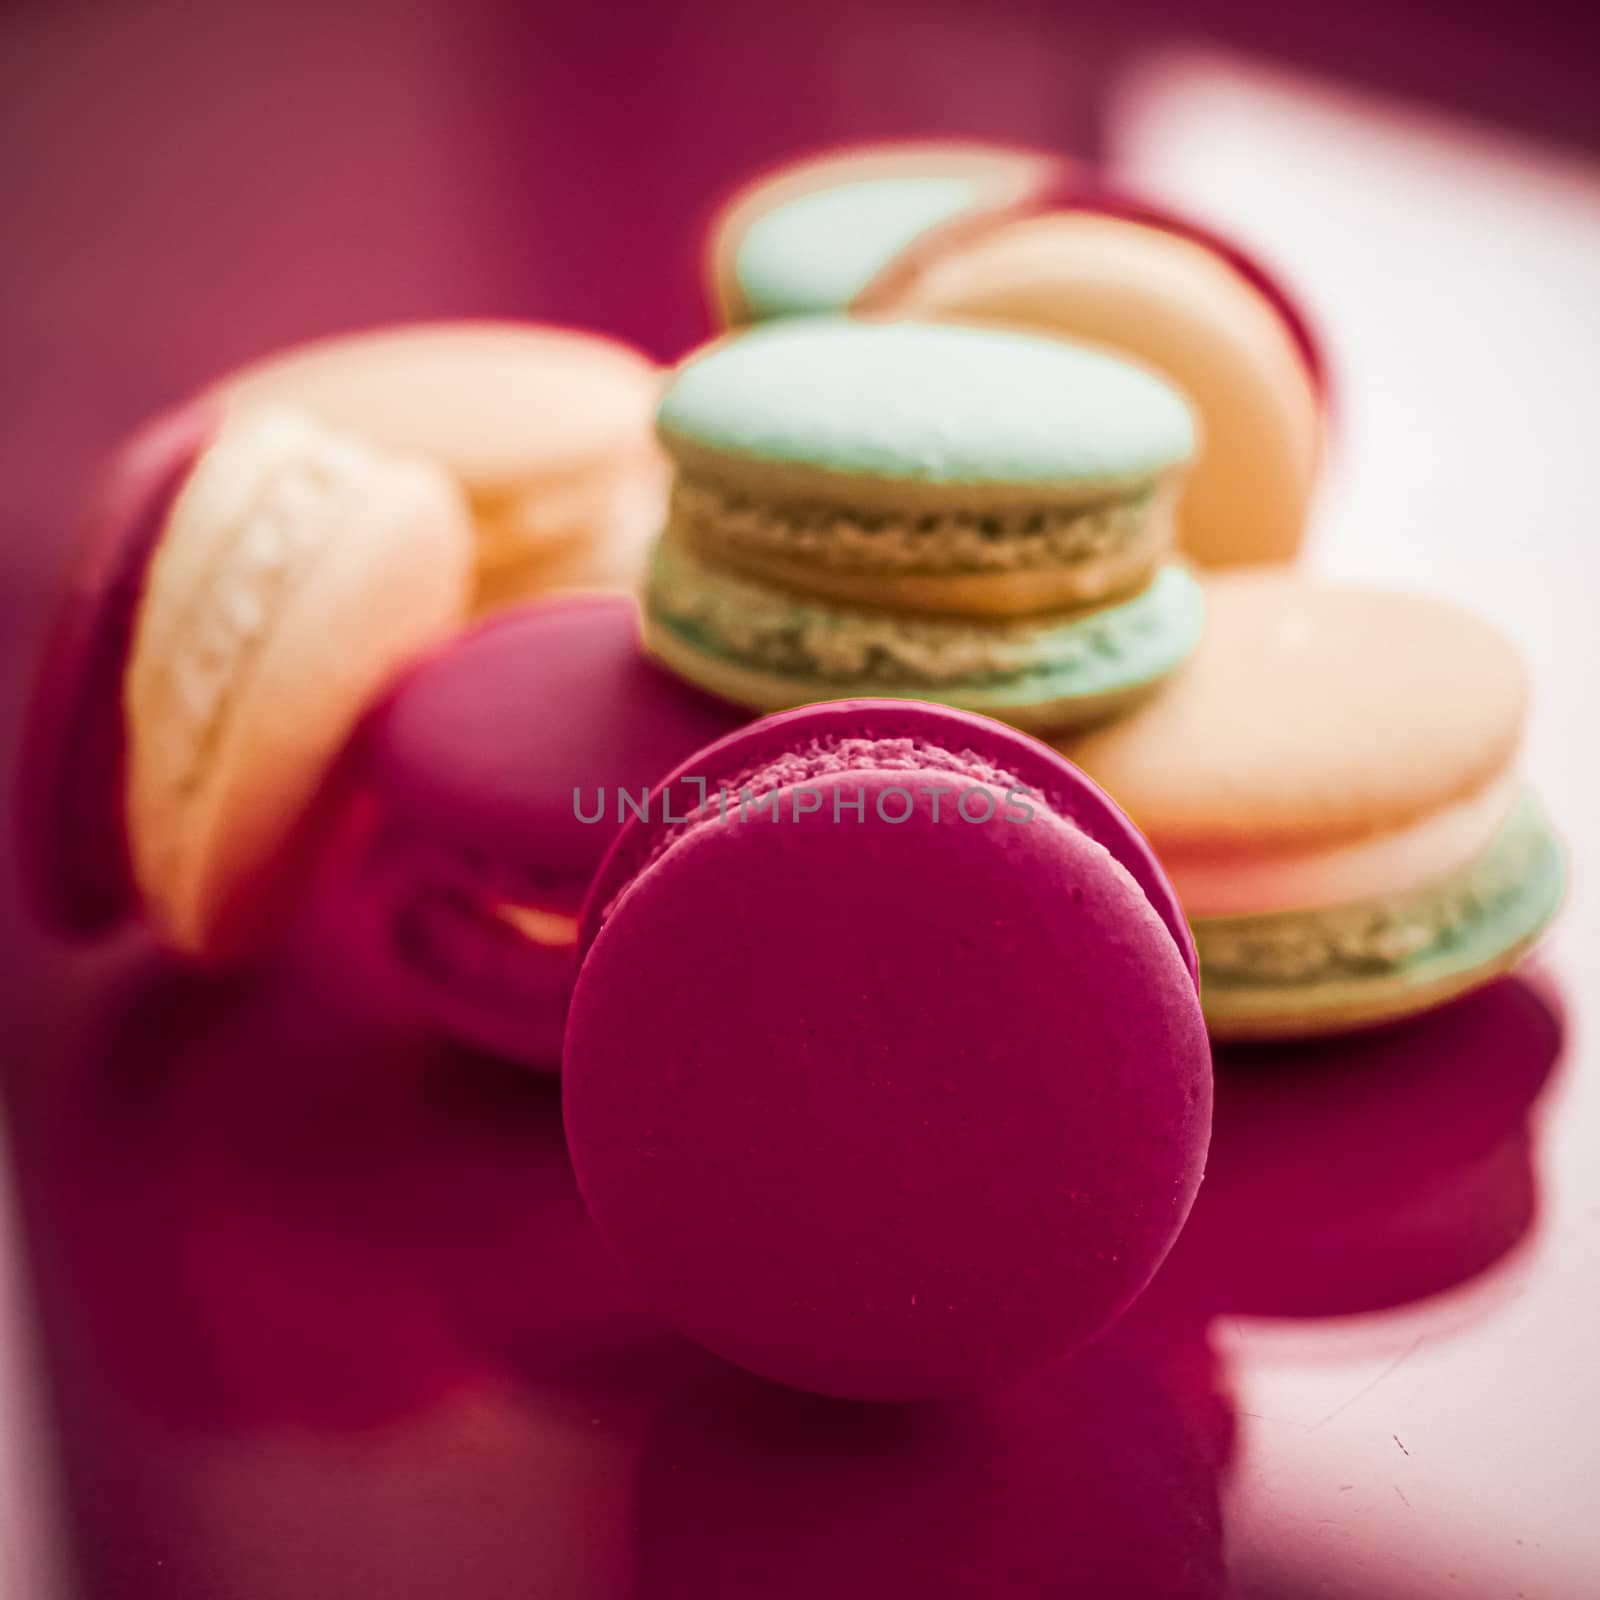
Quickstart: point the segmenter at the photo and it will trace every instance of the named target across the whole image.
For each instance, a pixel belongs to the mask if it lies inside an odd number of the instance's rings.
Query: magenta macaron
[[[644,659],[638,647],[636,608],[622,595],[591,594],[551,600],[510,611],[476,628],[413,669],[366,722],[356,761],[378,811],[369,860],[385,972],[436,1027],[481,1048],[541,1069],[557,1069],[573,971],[578,910],[623,814],[688,754],[738,725],[739,713],[683,685]]]
[[[25,890],[39,921],[60,936],[84,940],[108,932],[132,913],[137,898],[121,801],[127,752],[121,688],[149,564],[176,498],[221,425],[221,413],[196,403],[161,414],[130,437],[105,473],[83,519],[65,593],[36,678],[20,770],[19,814],[20,862]]]
[[[563,1110],[578,1183],[597,1226],[658,1312],[717,1355],[791,1386],[850,1398],[909,1399],[985,1386],[1090,1339],[1139,1295],[1179,1233],[1199,1184],[1210,1130],[1211,1068],[1187,927],[1161,870],[1133,826],[1078,769],[1039,743],[983,717],[922,703],[864,700],[820,704],[770,717],[690,757],[652,795],[648,819],[628,820],[599,871],[579,923],[577,976],[565,1046]]]

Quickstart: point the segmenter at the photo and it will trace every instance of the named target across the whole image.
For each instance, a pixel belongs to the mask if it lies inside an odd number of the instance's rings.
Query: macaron
[[[195,403],[141,429],[114,461],[89,514],[61,610],[36,681],[25,739],[19,812],[23,875],[40,918],[64,936],[105,934],[138,910],[164,944],[189,957],[218,959],[239,953],[266,935],[299,875],[313,803],[357,719],[403,665],[461,622],[470,582],[471,531],[457,487],[434,466],[389,456],[296,414],[271,409],[226,420],[211,406]]]
[[[953,219],[1011,207],[1058,189],[1070,164],[1066,158],[1041,151],[977,141],[907,140],[839,147],[786,163],[737,188],[717,209],[707,233],[705,264],[707,295],[717,322],[726,327],[779,316],[846,310],[889,264],[915,240]]]
[[[666,473],[650,432],[661,376],[649,357],[619,341],[586,331],[518,322],[462,321],[389,327],[321,340],[267,358],[221,381],[216,396],[231,411],[270,403],[294,406],[382,448],[435,461],[459,481],[471,505],[478,534],[476,609],[483,610],[548,591],[593,588],[634,590],[660,520]]]
[[[1199,950],[1206,1014],[1215,1037],[1293,1037],[1356,1028],[1424,1011],[1510,969],[1558,909],[1563,879],[1562,854],[1517,769],[1527,709],[1527,678],[1516,648],[1485,620],[1446,601],[1413,593],[1314,581],[1277,567],[1212,575],[1207,585],[1209,628],[1199,652],[1166,692],[1116,727],[1096,731],[1064,748],[1125,807],[1156,848],[1187,911]]]
[[[883,700],[834,702],[770,717],[690,757],[622,828],[584,904],[563,1072],[564,1121],[579,1186],[594,1221],[655,1312],[722,1358],[792,1387],[859,1399],[914,1399],[992,1384],[1091,1339],[1139,1294],[1178,1234],[1200,1181],[1211,1119],[1210,1061],[1183,917],[1158,865],[1135,829],[1090,781],[1043,745],[990,720],[941,707]]]
[[[923,233],[854,298],[853,309],[867,314],[999,324],[1065,336],[1117,352],[1158,372],[1187,397],[1199,419],[1205,446],[1185,484],[1177,512],[1181,547],[1201,565],[1290,560],[1300,547],[1323,453],[1327,399],[1326,371],[1317,340],[1293,293],[1272,271],[1225,238],[1180,215],[1111,189],[1070,186],[1038,201],[969,216]]]
[[[574,969],[578,911],[602,856],[626,814],[643,804],[654,784],[693,751],[730,731],[741,719],[732,709],[683,685],[641,656],[635,606],[620,595],[553,597],[491,618],[415,667],[367,721],[356,754],[357,781],[374,796],[378,813],[366,866],[381,971],[402,1001],[447,1034],[534,1068],[557,1070]]]
[[[661,401],[657,431],[675,469],[670,507],[645,588],[646,647],[683,677],[738,704],[764,712],[837,696],[902,696],[935,700],[992,714],[1027,729],[1062,728],[1109,716],[1152,690],[1197,644],[1203,614],[1199,587],[1169,556],[1177,482],[1195,447],[1193,423],[1183,400],[1165,384],[1113,357],[1056,340],[992,329],[797,316],[716,341],[680,366]]]

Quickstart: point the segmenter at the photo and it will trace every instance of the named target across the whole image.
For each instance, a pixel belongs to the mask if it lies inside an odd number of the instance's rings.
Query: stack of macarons
[[[798,161],[745,185],[713,216],[705,255],[712,313],[732,332],[681,368],[662,402],[659,429],[679,482],[645,596],[649,647],[688,678],[758,709],[866,676],[877,693],[916,639],[917,692],[978,708],[1055,739],[1131,812],[1170,867],[1198,939],[1206,1016],[1215,1036],[1260,1038],[1346,1031],[1427,1010],[1508,970],[1554,916],[1563,886],[1560,850],[1513,772],[1525,714],[1524,674],[1513,647],[1483,620],[1426,597],[1320,584],[1282,565],[1299,551],[1323,453],[1329,384],[1319,345],[1294,297],[1262,263],[1211,231],[1070,164],[1015,149],[923,142],[840,151]],[[1005,478],[1036,436],[989,395],[977,403],[1010,449],[962,459],[983,430],[935,384],[897,383],[887,359],[839,400],[818,312],[846,316],[858,345],[896,333],[910,346],[950,332],[1049,339],[1064,356],[1094,350],[1161,376],[1188,405],[1198,441],[1157,475],[1182,553],[1197,566],[1203,606],[1167,578],[1203,641],[1155,661],[1177,608],[1144,610],[1139,651],[1124,646],[1139,604],[1104,603],[1119,577],[1114,542],[1080,565],[1024,562],[1005,517],[980,518],[985,579],[887,572],[886,507],[928,535],[943,530],[925,505],[964,507],[989,477]],[[1049,692],[1045,661],[1072,638],[1047,611],[1064,598],[1088,599],[1089,680],[1138,654],[1156,669],[1126,692]],[[1016,408],[1054,437],[1062,472],[1069,441],[1091,456],[1112,438],[1111,416],[1140,431],[1083,372],[1077,429],[1026,397]],[[1027,640],[1031,674],[1000,681],[973,646],[972,613],[1009,615],[1006,635]],[[977,656],[990,679],[926,684],[937,663]],[[901,474],[863,516],[861,479]],[[970,401],[982,392],[949,357],[937,363]],[[1146,406],[1141,421],[1153,445],[1157,408]]]
[[[304,864],[321,790],[351,731],[404,668],[484,611],[512,606],[510,626],[445,653],[378,719],[388,858],[434,768],[455,798],[423,807],[434,832],[485,804],[554,819],[563,762],[600,788],[636,790],[706,737],[754,714],[854,695],[909,697],[980,711],[1057,741],[1117,794],[1171,862],[1200,942],[1211,1026],[1229,1035],[1295,1032],[1366,1023],[1434,1003],[1509,963],[1550,915],[1560,863],[1504,773],[1521,728],[1520,666],[1492,631],[1424,601],[1327,590],[1286,573],[1204,576],[1203,566],[1296,552],[1321,453],[1326,385],[1319,349],[1291,293],[1236,246],[1049,153],[966,141],[910,141],[843,149],[791,163],[739,188],[712,218],[705,256],[712,311],[728,330],[665,374],[647,356],[595,333],[517,322],[441,322],[333,337],[259,360],[141,434],[112,467],[35,700],[24,812],[33,897],[55,927],[90,933],[137,907],[173,948],[210,958],[258,943]],[[518,971],[529,947],[563,952],[609,825],[529,879],[526,847],[472,928]],[[559,707],[537,740],[496,742],[520,691]],[[1480,857],[1527,888],[1488,935]],[[398,921],[415,955],[440,896],[416,891]],[[610,604],[527,610],[517,602],[595,588],[618,592]],[[1436,664],[1459,656],[1486,685],[1453,701]],[[550,1065],[560,1018],[541,1022],[514,1052]],[[643,663],[624,595],[641,594]],[[504,1042],[500,1021],[459,1031]]]
[[[234,959],[266,942],[313,866],[323,825],[354,786],[368,800],[360,874],[371,946],[393,1002],[476,1047],[562,1075],[569,1147],[594,1222],[661,1312],[708,1347],[770,1378],[835,1395],[903,1399],[991,1382],[1093,1337],[1141,1291],[1181,1228],[1204,1167],[1211,1088],[1208,1040],[1343,1032],[1429,1009],[1511,968],[1552,918],[1562,891],[1561,853],[1516,772],[1528,694],[1516,652],[1481,620],[1427,597],[1319,583],[1282,564],[1298,551],[1321,457],[1326,391],[1315,341],[1277,281],[1226,242],[1033,151],[948,144],[879,146],[800,163],[739,192],[715,219],[707,257],[720,333],[669,372],[602,336],[526,323],[445,323],[344,336],[264,359],[142,430],[117,456],[93,509],[33,700],[21,808],[25,871],[42,918],[67,935],[94,936],[135,915],[182,957]]]
[[[1145,365],[1181,390],[1200,420],[1206,446],[1187,477],[1178,513],[1183,549],[1206,565],[1290,559],[1300,547],[1323,450],[1328,378],[1319,345],[1296,298],[1269,267],[1214,231],[1063,159],[1009,147],[927,141],[845,150],[791,163],[740,188],[714,216],[708,235],[705,268],[712,314],[725,326],[820,311],[993,324],[1043,332],[1089,343]]]
[[[979,710],[1031,730],[1056,730],[1100,720],[1139,700],[1189,656],[1200,634],[1202,607],[1197,583],[1172,556],[1173,507],[1196,437],[1182,398],[1162,381],[1112,356],[1062,341],[1004,330],[826,316],[788,318],[718,340],[685,361],[668,384],[657,419],[661,441],[675,468],[670,508],[645,589],[646,646],[686,680],[757,712],[850,695],[908,696]]]

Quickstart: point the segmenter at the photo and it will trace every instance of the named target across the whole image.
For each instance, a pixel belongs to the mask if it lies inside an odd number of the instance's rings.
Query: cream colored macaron
[[[643,594],[645,647],[698,687],[756,711],[770,711],[823,699],[891,696],[940,700],[1037,730],[1083,726],[1147,696],[1193,650],[1203,624],[1200,593],[1185,568],[1170,559],[1171,510],[1195,437],[1184,401],[1160,380],[1102,353],[1003,330],[824,316],[780,318],[713,342],[680,365],[659,410],[659,433],[676,469],[671,506]]]
[[[225,956],[254,941],[267,908],[280,898],[285,855],[355,724],[402,666],[454,630],[464,618],[471,580],[472,539],[467,507],[455,483],[435,465],[397,458],[290,411],[267,409],[236,415],[200,455],[173,502],[145,574],[123,681],[125,827],[133,881],[147,918],[170,946],[195,957]]]
[[[462,321],[399,326],[325,339],[268,358],[224,380],[216,392],[226,408],[238,411],[264,404],[288,404],[382,448],[431,460],[455,476],[468,498],[477,532],[477,609],[561,588],[636,588],[665,501],[666,471],[653,442],[651,419],[661,383],[657,368],[645,355],[618,341],[583,331],[535,324]]]

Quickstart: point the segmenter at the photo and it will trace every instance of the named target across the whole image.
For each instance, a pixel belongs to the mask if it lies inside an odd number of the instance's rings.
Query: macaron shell
[[[1260,259],[1231,238],[1199,222],[1194,216],[1174,211],[1092,169],[1066,168],[1056,183],[1011,206],[954,218],[926,233],[888,265],[851,308],[868,316],[891,306],[928,266],[1011,223],[1059,212],[1080,213],[1102,218],[1118,218],[1195,242],[1229,266],[1273,306],[1290,335],[1319,394],[1327,401],[1331,384],[1325,352],[1315,329],[1289,286]]]
[[[183,484],[220,427],[221,415],[209,404],[191,403],[152,419],[129,439],[110,466],[85,519],[67,569],[67,586],[32,692],[19,767],[19,865],[24,890],[40,919],[63,936],[88,937],[106,932],[133,909],[134,888],[122,807],[126,748],[121,687],[149,563]]]
[[[407,673],[362,730],[358,768],[383,817],[368,879],[386,925],[377,935],[405,976],[410,999],[442,1030],[536,1069],[556,1069],[575,965],[575,949],[526,938],[502,907],[575,914],[620,820],[621,792],[636,804],[685,755],[736,727],[739,714],[657,670],[638,651],[636,609],[621,595],[546,598],[480,625]]]
[[[1202,983],[1202,1000],[1211,1037],[1218,1040],[1288,1039],[1350,1032],[1419,1014],[1479,988],[1517,967],[1555,916],[1564,892],[1565,870],[1560,846],[1546,829],[1532,868],[1516,890],[1421,956],[1390,971],[1333,980],[1299,983]]]
[[[1042,811],[1030,825],[970,824],[920,798],[907,826],[835,824],[824,808],[799,821],[711,823],[676,842],[635,880],[591,944],[579,973],[568,1030],[564,1110],[577,1179],[601,1233],[675,1323],[719,1354],[782,1382],[852,1398],[914,1398],[1000,1377],[1087,1339],[1138,1292],[1177,1233],[1196,1190],[1209,1122],[1208,1059],[1193,988],[1148,900],[1089,837]],[[820,780],[871,796],[880,788],[960,781],[914,768]],[[631,1022],[648,1016],[648,1048]]]
[[[1129,218],[1075,209],[999,220],[935,250],[897,284],[885,284],[864,298],[864,308],[917,318],[940,317],[1049,332],[1097,345],[1149,365],[1189,396],[1200,419],[1204,445],[1186,483],[1180,522],[1183,547],[1208,566],[1289,559],[1299,551],[1323,447],[1323,406],[1319,374],[1307,361],[1307,348],[1276,302],[1217,250],[1182,232]]]
[[[510,922],[499,919],[448,870],[434,882],[420,878],[417,858],[403,841],[391,853],[380,847],[384,862],[364,880],[385,923],[375,940],[384,957],[380,976],[395,1012],[415,1012],[434,1028],[481,1051],[539,1071],[559,1071],[564,1030],[576,968],[572,946],[537,945],[522,936]]]
[[[665,522],[670,471],[654,444],[623,461],[615,471],[578,485],[564,498],[537,496],[498,515],[493,524],[480,524],[480,563],[472,606],[475,615],[482,615],[548,595],[596,591],[635,594],[642,585],[653,543]]]
[[[654,363],[625,344],[585,331],[535,324],[463,321],[398,326],[336,336],[268,357],[222,381],[215,393],[230,412],[276,405],[293,407],[384,450],[434,461],[458,478],[476,509],[516,496],[585,464],[609,461],[647,436],[660,381]]]
[[[739,727],[745,718],[660,671],[639,653],[637,608],[621,595],[550,597],[481,624],[417,666],[398,683],[362,732],[362,768],[390,821],[401,822],[433,851],[462,853],[480,868],[492,862],[496,871],[483,886],[509,902],[523,895],[578,906],[619,825],[617,790],[639,798],[693,752]],[[589,821],[601,790],[607,819]]]
[[[789,202],[755,220],[739,246],[735,264],[739,297],[754,319],[833,311],[847,307],[892,257],[928,229],[981,203],[981,188],[971,179],[946,175],[849,181]]]
[[[281,530],[293,529],[301,503],[245,502],[242,516],[229,519],[195,513],[227,502],[233,483],[270,483],[303,443],[318,474],[330,471],[314,426],[275,413],[235,421],[213,452],[207,480],[190,486],[197,505],[179,506],[152,569],[149,594],[137,628],[125,694],[130,742],[128,798],[133,865],[152,920],[164,940],[195,958],[226,959],[259,942],[304,864],[294,849],[316,797],[358,720],[403,664],[460,624],[472,565],[470,527],[459,491],[437,468],[368,456],[356,499],[347,500],[333,521],[305,531],[316,542],[271,585],[254,587],[248,574],[264,533],[261,511]],[[186,669],[211,673],[218,638],[241,641],[211,695],[198,748]]]
[[[1097,608],[1051,616],[981,620],[863,611],[721,570],[667,540],[657,550],[645,593],[645,644],[651,655],[688,681],[737,705],[760,711],[783,710],[818,699],[860,696],[905,696],[975,710],[1041,734],[1088,726],[1128,710],[1151,693],[1188,658],[1201,638],[1205,610],[1201,591],[1185,568],[1169,563],[1138,593]],[[950,661],[949,670],[934,674],[909,668],[894,682],[880,659],[898,654],[913,663]],[[777,653],[771,664],[758,659],[763,648]],[[976,663],[966,672],[953,665],[965,657]],[[725,630],[731,623],[740,636],[731,643]]]
[[[739,254],[753,227],[782,208],[847,184],[936,181],[969,185],[971,205],[983,207],[1013,205],[1029,194],[1046,192],[1062,181],[1071,164],[1065,158],[1041,151],[975,141],[907,141],[845,146],[791,162],[735,190],[716,212],[708,228],[705,266],[707,295],[714,319],[724,327],[748,322],[752,315],[739,272]],[[902,229],[883,247],[890,252],[904,241]]]
[[[665,775],[650,795],[647,821],[631,814],[615,837],[593,879],[580,919],[578,949],[581,961],[612,904],[658,846],[667,813],[662,801],[677,797],[675,816],[696,798],[701,780],[714,796],[718,787],[803,745],[867,738],[925,743],[974,754],[980,760],[1011,775],[1108,852],[1132,878],[1167,929],[1192,980],[1198,983],[1198,968],[1188,922],[1157,859],[1139,830],[1087,774],[1046,745],[986,716],[896,699],[833,700],[783,712],[734,731],[696,752]]]
[[[1491,623],[1448,602],[1416,593],[1313,581],[1280,567],[1211,574],[1205,582],[1208,627],[1195,655],[1164,692],[1123,721],[1066,744],[1066,751],[1118,800],[1161,851],[1247,852],[1259,856],[1337,845],[1412,823],[1484,788],[1509,770],[1521,742],[1527,703],[1527,675],[1517,650]]]
[[[789,318],[714,343],[679,366],[657,412],[659,437],[681,469],[737,481],[775,496],[831,493],[852,507],[877,501],[896,507],[1088,498],[1151,482],[1188,462],[1196,438],[1187,404],[1164,382],[1116,358],[1060,341],[1001,329],[824,317]]]

